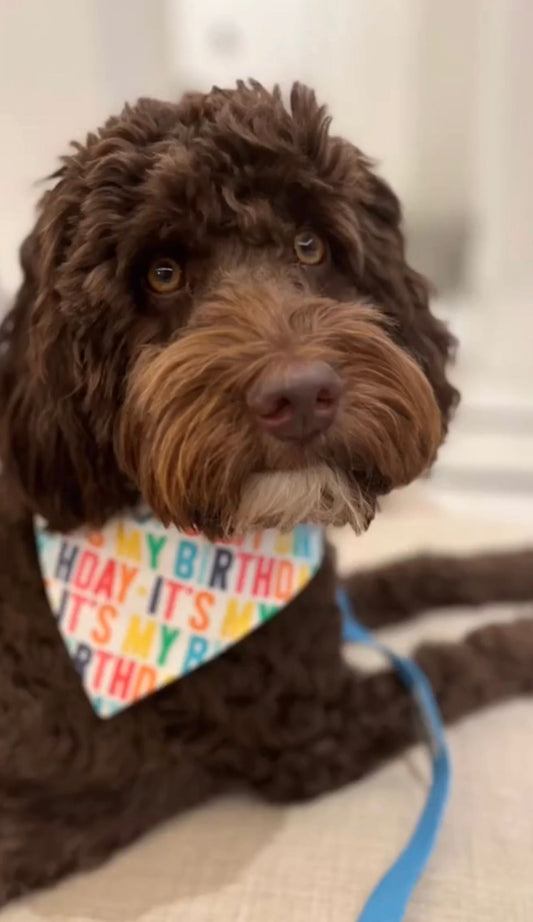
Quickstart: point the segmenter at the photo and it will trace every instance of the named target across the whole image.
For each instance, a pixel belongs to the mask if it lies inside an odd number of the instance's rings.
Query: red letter
[[[239,566],[237,578],[235,586],[235,593],[241,593],[244,589],[248,571],[248,566],[251,561],[255,559],[254,554],[243,552],[239,552],[236,556]]]
[[[129,661],[119,656],[116,661],[114,673],[109,686],[109,693],[123,700],[127,700],[129,687],[135,669],[137,664],[132,660]]]
[[[89,586],[92,580],[99,562],[99,556],[91,551],[83,551],[80,557],[73,583],[78,589],[86,590]]]
[[[108,600],[112,596],[115,573],[115,562],[112,560],[108,560],[105,565],[95,586],[92,592],[96,595],[102,593],[106,595]]]
[[[88,604],[93,607],[95,606],[95,602],[82,596],[77,593],[71,592],[72,606],[71,605],[70,617],[67,629],[70,634],[75,633],[78,627],[81,611],[84,604]]]
[[[254,596],[261,595],[267,597],[270,595],[270,586],[273,574],[274,565],[275,561],[274,558],[262,557],[258,557],[257,561],[255,578],[252,592]]]
[[[93,651],[94,657],[99,661],[93,676],[93,690],[97,692],[101,690],[101,687],[104,676],[104,672],[107,665],[114,657],[112,653],[102,650],[97,649]]]
[[[180,592],[182,591],[184,587],[182,583],[177,582],[173,580],[166,580],[166,584],[169,588],[169,596],[164,615],[164,620],[169,621],[173,614],[175,604]]]

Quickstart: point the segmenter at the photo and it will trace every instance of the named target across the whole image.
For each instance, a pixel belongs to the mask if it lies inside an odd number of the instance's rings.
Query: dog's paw
[[[490,661],[495,666],[495,675],[504,683],[509,685],[511,694],[533,693],[533,618],[520,618],[508,624],[489,625],[472,634],[469,639],[472,650]]]
[[[487,625],[470,634],[461,642],[450,644],[425,644],[416,651],[415,657],[431,683],[445,721],[452,721],[486,706],[517,696],[533,693],[533,619],[520,619],[507,624]]]

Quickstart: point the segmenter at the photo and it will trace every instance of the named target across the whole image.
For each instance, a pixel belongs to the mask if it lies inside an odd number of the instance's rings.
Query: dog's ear
[[[13,307],[0,328],[0,455],[5,495],[9,496],[15,509],[41,514],[57,527],[68,527],[79,520],[82,512],[84,483],[91,478],[83,457],[83,438],[80,443],[76,420],[69,419],[69,406],[61,398],[68,388],[69,360],[60,341],[53,334],[53,323],[46,324],[38,320],[57,310],[53,303],[55,296],[47,284],[43,253],[39,243],[39,224],[21,246],[23,280]]]
[[[362,281],[367,294],[381,305],[392,320],[394,333],[423,369],[432,386],[441,410],[445,433],[451,415],[459,400],[459,394],[446,377],[447,368],[454,356],[456,341],[444,323],[434,316],[430,307],[431,288],[426,279],[410,266],[406,258],[401,209],[398,199],[387,183],[373,171],[372,164],[357,151],[359,168],[358,199],[355,211],[358,226],[357,241],[360,258],[354,257],[354,271]]]
[[[97,524],[103,521],[114,507],[124,491],[123,478],[118,472],[109,439],[98,437],[88,420],[80,395],[80,361],[62,323],[62,306],[56,283],[70,206],[67,196],[47,193],[43,201],[40,218],[21,248],[23,280],[13,306],[0,327],[0,473],[4,503],[6,495],[12,513],[39,513],[55,528],[68,529],[85,522]]]

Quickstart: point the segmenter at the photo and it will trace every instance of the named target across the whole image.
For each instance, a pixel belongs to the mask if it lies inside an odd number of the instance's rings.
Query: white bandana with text
[[[108,522],[100,532],[81,529],[65,535],[47,531],[40,520],[34,521],[40,563],[49,602],[68,651],[94,709],[102,718],[109,717],[209,661],[277,614],[307,585],[319,567],[324,553],[324,533],[319,526],[301,525],[286,535],[272,529],[230,541],[211,542],[197,533],[186,533],[162,525],[147,511],[136,509]]]

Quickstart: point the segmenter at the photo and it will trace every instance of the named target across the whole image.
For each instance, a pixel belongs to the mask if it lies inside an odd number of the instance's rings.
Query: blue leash
[[[343,618],[343,634],[345,642],[363,644],[377,650],[389,659],[401,680],[415,699],[426,732],[432,760],[433,778],[425,806],[410,840],[394,863],[385,874],[369,898],[357,922],[402,922],[409,900],[433,850],[442,821],[450,789],[451,773],[451,763],[441,718],[429,681],[415,662],[397,655],[388,649],[357,621],[350,602],[345,590],[339,588],[337,592],[337,602]]]

